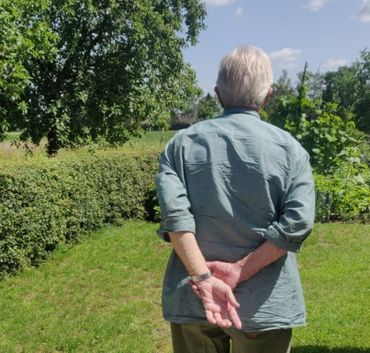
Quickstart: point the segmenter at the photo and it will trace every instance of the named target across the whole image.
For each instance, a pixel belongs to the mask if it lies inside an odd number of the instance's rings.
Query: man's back
[[[169,144],[165,153],[162,157],[168,159],[167,163],[179,179],[179,183],[166,183],[162,188],[169,195],[179,195],[168,203],[173,208],[170,220],[178,216],[185,223],[188,216],[180,213],[188,207],[189,223],[194,222],[196,238],[201,251],[207,261],[235,262],[261,245],[266,239],[266,234],[277,232],[280,217],[283,212],[288,193],[292,193],[292,183],[295,176],[299,174],[302,165],[307,167],[308,155],[304,150],[288,133],[261,120],[258,114],[249,110],[235,108],[226,110],[224,115],[218,118],[202,122],[178,133]],[[305,320],[304,303],[294,253],[290,253],[260,272],[248,281],[242,283],[235,289],[235,294],[241,305],[240,315],[246,330],[262,330],[266,328],[282,328],[303,325]],[[201,306],[194,296],[189,286],[178,286],[186,275],[186,271],[178,257],[174,253],[170,260],[165,278],[164,293],[164,316],[171,321],[180,323],[203,319]],[[282,241],[292,242],[292,247],[295,251],[294,237]],[[163,216],[162,233],[166,227],[166,215]],[[184,186],[184,190],[178,191],[179,184]],[[299,229],[296,230],[297,239],[299,235]],[[168,171],[162,170],[164,176]]]
[[[290,351],[292,328],[305,324],[305,308],[295,255],[313,228],[315,201],[314,185],[308,154],[289,134],[261,120],[258,113],[268,103],[273,91],[273,69],[268,55],[258,48],[247,45],[238,47],[221,59],[217,78],[215,92],[225,112],[221,117],[199,123],[177,134],[167,145],[160,158],[160,168],[156,180],[158,200],[161,208],[161,224],[158,234],[171,243],[174,249],[168,263],[163,286],[162,306],[165,319],[171,322],[173,346],[176,353],[204,352],[230,352],[230,340],[233,351],[263,353],[267,351],[285,353]]]
[[[197,223],[197,240],[225,243],[229,246],[248,248],[256,248],[264,239],[261,235],[271,223],[279,218],[286,193],[290,183],[290,179],[299,160],[308,157],[306,153],[290,135],[277,127],[262,121],[255,112],[238,109],[226,110],[222,117],[202,122],[180,132],[174,140],[174,161],[176,169],[186,187],[191,206],[191,211]],[[228,261],[235,261],[235,258],[222,258]],[[208,249],[204,249],[206,258]]]

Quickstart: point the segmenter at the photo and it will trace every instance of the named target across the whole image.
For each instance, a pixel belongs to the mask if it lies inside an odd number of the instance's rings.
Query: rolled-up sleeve
[[[282,248],[292,252],[297,252],[300,250],[302,243],[310,233],[313,227],[315,212],[315,194],[313,177],[308,155],[306,152],[303,157],[294,164],[294,172],[285,198],[281,215],[278,220],[271,224],[263,235],[265,239],[270,241]]]
[[[195,233],[195,222],[193,214],[191,212],[191,206],[188,198],[187,191],[181,176],[181,171],[177,171],[176,165],[182,165],[182,161],[180,160],[175,161],[176,158],[181,160],[181,154],[176,154],[174,144],[174,138],[167,145],[165,150],[160,157],[160,167],[159,172],[156,178],[157,195],[161,211],[161,224],[157,234],[164,240],[169,241],[168,232],[188,231]]]

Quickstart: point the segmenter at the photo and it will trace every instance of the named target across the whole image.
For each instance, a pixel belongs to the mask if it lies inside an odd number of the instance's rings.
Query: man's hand
[[[210,279],[192,285],[197,288],[197,293],[196,293],[203,303],[207,319],[212,324],[217,325],[220,327],[226,328],[234,326],[238,329],[241,329],[242,325],[241,321],[237,313],[236,309],[240,306],[235,297],[230,286],[229,286],[221,280],[212,276]]]
[[[216,261],[212,262],[207,262],[207,266],[214,276],[220,279],[230,286],[233,291],[240,282],[241,274],[241,266],[237,263],[231,263]]]
[[[240,282],[241,275],[241,271],[242,267],[240,266],[238,262],[234,263],[230,263],[218,261],[212,262],[206,262],[209,269],[213,274],[213,276],[221,280],[227,284],[233,291]],[[192,285],[192,289],[194,293],[200,298],[199,288],[195,285]]]

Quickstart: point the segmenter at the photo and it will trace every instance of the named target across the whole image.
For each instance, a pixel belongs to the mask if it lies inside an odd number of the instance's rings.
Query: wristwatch
[[[197,283],[204,281],[210,278],[211,276],[212,278],[212,273],[211,271],[200,275],[198,275],[190,276],[190,278],[192,282]]]

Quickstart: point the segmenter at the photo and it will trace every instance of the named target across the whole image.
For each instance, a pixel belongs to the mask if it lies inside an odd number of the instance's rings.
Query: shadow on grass
[[[291,353],[370,353],[370,347],[368,348],[343,347],[333,348],[329,348],[324,346],[320,346],[308,345],[310,346],[294,347],[293,346]]]

